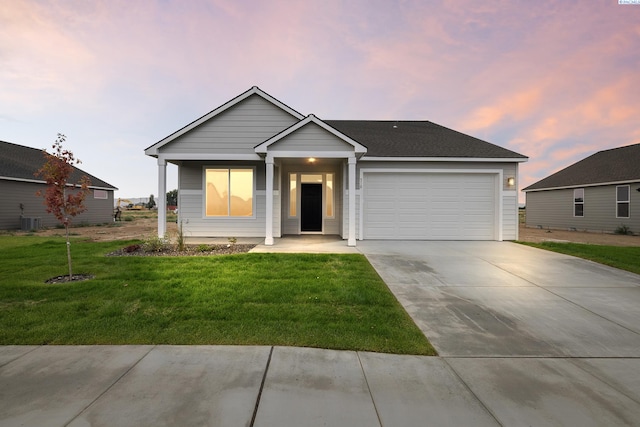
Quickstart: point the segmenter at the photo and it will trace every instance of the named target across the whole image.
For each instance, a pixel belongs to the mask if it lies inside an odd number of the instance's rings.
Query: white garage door
[[[457,173],[365,173],[363,187],[363,234],[365,239],[457,240],[495,240],[495,220],[496,216],[495,189],[495,174]]]

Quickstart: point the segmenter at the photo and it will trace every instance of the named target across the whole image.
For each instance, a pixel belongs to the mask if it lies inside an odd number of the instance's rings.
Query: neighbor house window
[[[108,194],[107,191],[103,190],[96,190],[98,189],[94,190],[94,199],[106,199],[108,198]]]
[[[630,185],[624,186],[616,186],[616,218],[629,218],[630,211],[629,207],[630,203]]]
[[[290,183],[289,202],[289,217],[296,217],[297,213],[297,173],[290,173],[289,176]]]
[[[215,169],[206,169],[205,177],[206,183],[206,216],[223,217],[249,217],[253,216],[254,173],[253,169],[245,169],[217,168]]]
[[[574,216],[577,217],[583,217],[584,215],[584,189],[574,189]]]

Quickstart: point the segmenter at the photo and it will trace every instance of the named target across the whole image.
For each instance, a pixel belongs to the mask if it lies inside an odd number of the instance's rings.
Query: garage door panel
[[[424,173],[364,173],[364,195],[363,218],[364,238],[369,239],[457,240],[494,240],[495,217],[496,213],[495,192],[495,179],[493,174]]]

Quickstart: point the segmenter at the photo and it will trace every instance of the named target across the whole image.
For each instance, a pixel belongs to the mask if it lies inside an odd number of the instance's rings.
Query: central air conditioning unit
[[[29,231],[36,230],[40,229],[41,223],[41,218],[35,217],[21,217],[21,230],[24,231]]]

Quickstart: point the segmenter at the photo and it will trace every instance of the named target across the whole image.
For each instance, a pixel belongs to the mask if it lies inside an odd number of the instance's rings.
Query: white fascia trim
[[[145,149],[145,154],[151,156],[158,155],[158,149],[163,146],[219,114],[225,111],[254,94],[258,95],[264,99],[280,108],[300,120],[304,117],[303,115],[284,104],[263,91],[256,86],[253,86],[252,88],[196,120],[179,130],[168,136],[151,146]]]
[[[270,158],[274,159],[279,158],[306,158],[310,157],[319,158],[355,158],[354,152],[350,151],[285,151],[281,151],[273,150],[268,152],[267,158]]]
[[[291,134],[310,123],[314,123],[335,136],[352,146],[356,154],[363,154],[367,152],[367,148],[323,122],[314,115],[311,114],[299,122],[291,126],[287,129],[272,137],[255,147],[256,153],[266,153],[269,146]]]
[[[521,190],[526,193],[529,192],[534,192],[554,190],[569,189],[581,188],[590,187],[609,186],[614,185],[628,185],[639,184],[640,180],[629,180],[625,181],[607,182],[601,183],[587,184],[566,186],[552,187],[536,189]]]
[[[360,176],[362,177],[364,173],[382,173],[386,172],[393,173],[438,173],[455,174],[460,173],[483,174],[499,174],[503,173],[503,169],[466,169],[462,168],[458,169],[446,169],[424,168],[360,168]]]
[[[364,155],[359,161],[368,161],[407,162],[473,162],[496,163],[496,162],[513,163],[527,162],[529,159],[515,158],[480,158],[458,157],[372,157]]]
[[[46,181],[40,180],[30,179],[26,179],[11,177],[0,176],[0,180],[5,180],[19,182],[32,183],[46,185]],[[91,185],[87,188],[100,190],[113,191],[118,190],[117,188],[113,188],[94,186]],[[69,187],[78,187],[78,185],[70,183],[66,185]]]
[[[219,161],[217,160],[227,161],[244,160],[259,161],[263,158],[256,154],[217,154],[195,153],[167,153],[165,154],[160,154],[158,157],[159,160],[170,161],[184,161],[189,160],[208,161]]]

